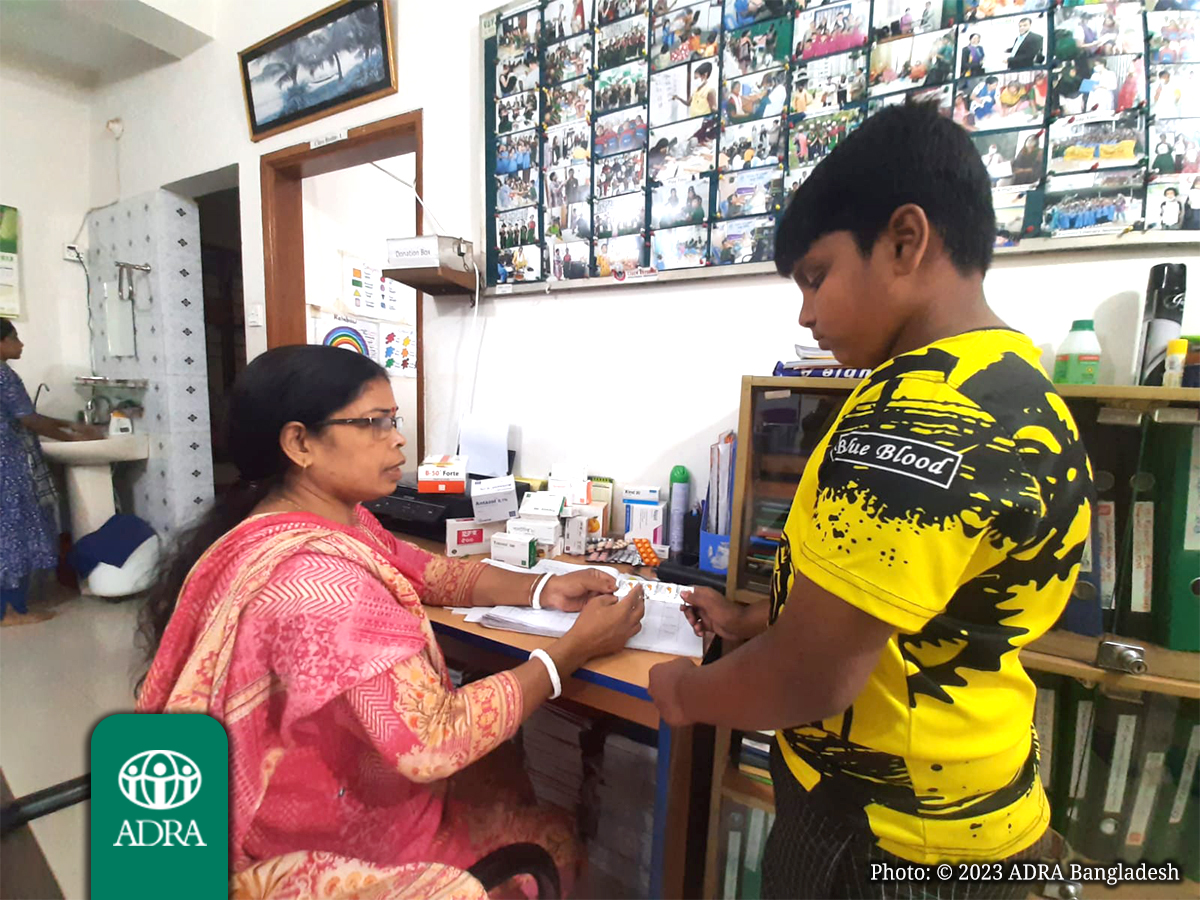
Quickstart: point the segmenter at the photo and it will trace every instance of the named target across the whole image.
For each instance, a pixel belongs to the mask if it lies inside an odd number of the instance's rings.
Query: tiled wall
[[[134,422],[135,431],[150,435],[150,459],[118,469],[117,479],[131,479],[132,512],[149,521],[160,534],[170,536],[187,525],[212,501],[213,485],[198,211],[195,202],[164,190],[129,199],[92,214],[88,222],[88,262],[95,367],[99,375],[148,379],[150,385],[144,396],[145,417]],[[110,357],[104,310],[104,285],[115,294],[118,283],[115,261],[151,264],[151,273],[135,273],[136,357]]]

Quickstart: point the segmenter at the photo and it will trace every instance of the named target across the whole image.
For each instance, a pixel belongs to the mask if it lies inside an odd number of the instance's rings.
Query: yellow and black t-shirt
[[[1039,366],[1039,352],[1027,337],[1005,329],[967,332],[892,359],[857,388],[804,471],[777,556],[770,621],[777,619],[798,570],[830,592],[897,629],[861,693],[843,715],[777,733],[787,767],[813,798],[870,828],[882,849],[911,861],[997,860],[1025,849],[1041,836],[1049,820],[1048,804],[1037,772],[1039,752],[1032,724],[1035,689],[1018,660],[1018,649],[1051,628],[1067,602],[1090,527],[1092,490],[1089,464],[1071,415]]]

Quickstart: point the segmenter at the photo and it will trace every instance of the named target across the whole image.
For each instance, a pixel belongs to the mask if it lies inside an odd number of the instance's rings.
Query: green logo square
[[[107,717],[96,726],[91,737],[91,897],[95,900],[133,900],[168,896],[181,900],[227,897],[229,888],[229,831],[228,738],[221,724],[209,716],[197,714],[118,714]]]

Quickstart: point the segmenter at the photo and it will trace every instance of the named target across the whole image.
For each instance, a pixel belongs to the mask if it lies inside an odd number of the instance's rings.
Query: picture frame
[[[387,0],[341,0],[239,52],[239,64],[251,140],[257,142],[276,134],[397,92],[395,52]]]

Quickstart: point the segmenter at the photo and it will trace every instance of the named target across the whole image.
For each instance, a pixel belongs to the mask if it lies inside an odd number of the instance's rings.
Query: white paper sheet
[[[469,472],[474,475],[494,477],[508,474],[507,440],[509,427],[507,422],[500,421],[469,412],[461,420],[459,437],[460,453],[467,457]]]
[[[699,659],[703,657],[703,640],[695,634],[677,605],[666,603],[646,602],[641,631],[625,644],[629,648],[686,656]],[[550,610],[535,610],[524,607],[494,607],[475,620],[469,614],[466,621],[476,621],[487,627],[549,637],[562,637],[574,623],[579,614]]]

